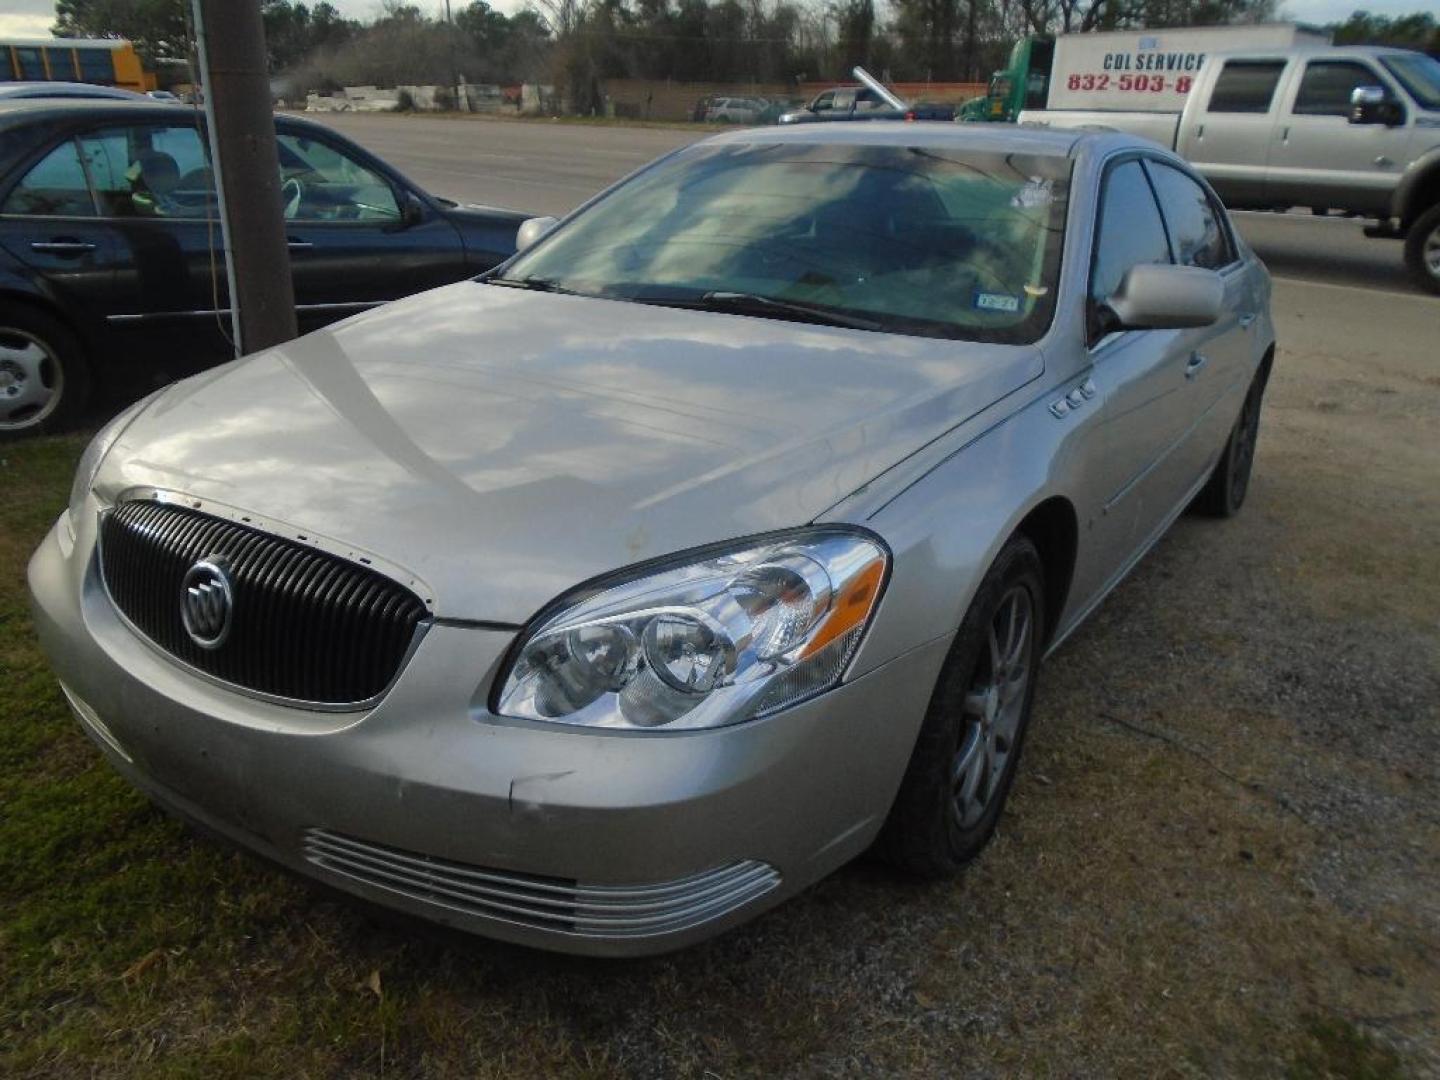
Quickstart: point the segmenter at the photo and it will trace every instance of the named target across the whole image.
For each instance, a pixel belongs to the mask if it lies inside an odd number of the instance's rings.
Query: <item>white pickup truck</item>
[[[1058,127],[1120,130],[1153,138],[1191,161],[1232,209],[1278,209],[1296,207],[1341,211],[1373,219],[1367,235],[1405,239],[1405,261],[1416,283],[1440,294],[1440,62],[1417,51],[1364,47],[1291,47],[1210,54],[1204,58],[1177,112],[1065,109],[1025,110],[1018,122]]]

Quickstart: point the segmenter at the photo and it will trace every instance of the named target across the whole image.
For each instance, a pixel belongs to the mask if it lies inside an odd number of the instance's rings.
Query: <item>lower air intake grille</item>
[[[534,876],[470,866],[425,855],[406,852],[319,829],[309,829],[304,836],[306,858],[319,867],[378,888],[460,912],[548,930],[594,938],[638,938],[676,932],[707,923],[771,891],[781,882],[778,872],[764,863],[749,860],[665,883],[632,886],[586,885],[572,880]]]
[[[371,569],[303,544],[177,505],[150,501],[131,501],[118,506],[101,520],[100,568],[111,599],[131,624],[156,646],[199,671],[230,684],[277,698],[326,706],[356,705],[376,698],[392,683],[408,653],[427,608],[412,591]],[[223,560],[231,579],[229,630],[218,645],[202,649],[187,629],[181,607],[186,575],[199,560]]]

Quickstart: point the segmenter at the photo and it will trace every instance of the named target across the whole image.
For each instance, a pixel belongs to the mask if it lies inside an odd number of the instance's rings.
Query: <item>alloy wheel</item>
[[[962,706],[960,742],[951,765],[951,812],[960,828],[971,828],[983,817],[998,795],[1007,767],[1015,752],[1034,669],[1035,628],[1034,601],[1028,588],[1017,584],[1004,594],[988,627],[987,638]]]
[[[63,369],[53,351],[40,339],[25,331],[10,327],[0,327],[0,431],[17,431],[38,425],[51,415],[60,404],[64,391]]]
[[[1435,279],[1440,279],[1440,223],[1437,223],[1425,238],[1422,249],[1422,259],[1427,270]]]

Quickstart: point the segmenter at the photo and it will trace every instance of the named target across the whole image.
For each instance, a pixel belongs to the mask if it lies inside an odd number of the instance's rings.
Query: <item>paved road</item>
[[[665,152],[693,141],[701,133],[680,129],[606,127],[540,122],[505,122],[399,116],[343,114],[319,117],[398,167],[426,190],[458,200],[502,206],[545,214],[562,214],[605,186]]]
[[[339,114],[320,118],[390,160],[426,189],[453,198],[551,214],[563,214],[595,191],[666,151],[686,144],[706,133],[700,129],[652,129],[537,122],[529,123],[376,115]],[[1278,278],[1421,295],[1406,279],[1399,242],[1365,239],[1359,222],[1337,218],[1316,219],[1310,215],[1236,214],[1238,227]],[[1357,293],[1350,314],[1364,314],[1363,293]]]

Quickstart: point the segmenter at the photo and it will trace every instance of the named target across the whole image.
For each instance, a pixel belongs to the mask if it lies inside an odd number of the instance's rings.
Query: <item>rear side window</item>
[[[170,218],[204,218],[214,210],[213,176],[207,162],[204,143],[194,127],[135,126],[110,128],[82,136],[79,141],[85,164],[92,179],[103,216],[110,217]]]
[[[1208,112],[1233,113],[1268,113],[1275,90],[1285,66],[1285,61],[1272,61],[1227,61],[1219,74],[1208,105]]]
[[[1168,227],[1176,258],[1181,264],[1219,270],[1233,262],[1235,257],[1220,211],[1206,191],[1189,176],[1166,164],[1150,161],[1147,166]]]
[[[95,208],[74,140],[68,140],[52,151],[29,171],[10,193],[0,208],[0,213],[30,216],[59,217],[95,216]]]
[[[1364,86],[1385,86],[1382,80],[1369,67],[1350,61],[1312,61],[1307,65],[1292,111],[1298,115],[1319,115],[1345,117],[1349,116],[1351,94],[1356,88]]]
[[[1166,233],[1151,187],[1138,160],[1128,160],[1112,168],[1107,176],[1103,190],[1099,226],[1091,276],[1090,295],[1092,311],[1116,292],[1126,272],[1135,265],[1171,263],[1171,255]]]

